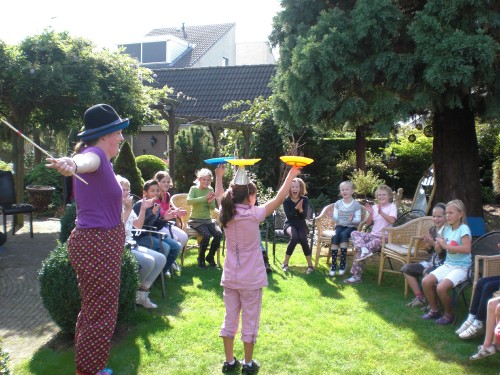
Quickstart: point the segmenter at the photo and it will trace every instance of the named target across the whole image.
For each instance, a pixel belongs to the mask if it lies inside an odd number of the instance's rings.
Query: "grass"
[[[468,360],[482,340],[462,341],[454,334],[455,327],[448,326],[442,327],[419,318],[422,312],[405,306],[403,279],[398,275],[386,274],[381,287],[377,286],[378,256],[370,259],[361,284],[349,286],[342,282],[343,277],[328,278],[328,269],[322,257],[318,271],[310,275],[306,275],[306,261],[299,248],[290,260],[291,271],[286,275],[279,269],[279,262],[284,253],[285,244],[279,244],[273,273],[269,277],[269,287],[265,289],[260,329],[254,357],[262,364],[260,374],[497,374],[500,367],[499,355],[472,362]],[[200,269],[196,267],[196,249],[188,253],[182,275],[167,281],[167,297],[163,301],[159,284],[153,287],[152,298],[160,307],[154,311],[138,308],[131,315],[131,324],[121,327],[113,342],[109,365],[117,375],[190,374],[219,374],[224,358],[222,340],[217,336],[225,313],[220,282],[221,269]],[[74,374],[73,347],[70,341],[66,347],[55,349],[48,347],[40,348],[31,359],[22,363],[14,369],[16,374],[59,375]],[[242,359],[242,345],[238,335],[235,343],[236,357]],[[465,311],[463,304],[461,322]]]

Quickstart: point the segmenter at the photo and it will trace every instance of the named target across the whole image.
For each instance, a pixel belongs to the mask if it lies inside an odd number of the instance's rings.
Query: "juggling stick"
[[[34,142],[17,129],[8,122],[2,118],[0,120],[6,125],[20,136],[29,142],[35,147],[50,158],[54,158],[53,156]],[[86,181],[78,175],[73,172],[71,174],[84,183],[88,185],[88,182]]]

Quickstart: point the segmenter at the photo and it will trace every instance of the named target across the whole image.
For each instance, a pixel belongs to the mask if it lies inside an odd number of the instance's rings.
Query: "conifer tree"
[[[125,140],[122,145],[119,153],[116,158],[114,162],[114,170],[115,174],[123,176],[129,180],[132,193],[142,198],[142,195],[144,180],[139,169],[136,164],[135,157],[128,141]]]

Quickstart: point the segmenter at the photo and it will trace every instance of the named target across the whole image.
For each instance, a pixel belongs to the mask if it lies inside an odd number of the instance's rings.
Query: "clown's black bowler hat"
[[[106,104],[98,104],[88,108],[84,114],[84,130],[77,135],[84,141],[95,139],[107,134],[126,128],[129,124],[129,118],[122,119],[110,105]]]

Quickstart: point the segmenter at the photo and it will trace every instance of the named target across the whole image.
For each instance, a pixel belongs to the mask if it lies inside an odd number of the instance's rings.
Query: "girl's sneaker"
[[[231,364],[226,361],[223,363],[222,372],[225,373],[226,373],[238,370],[240,368],[241,364],[242,363],[235,358],[234,357],[234,362],[235,363]]]
[[[461,327],[454,332],[458,335],[459,335],[466,330],[473,324],[474,320],[467,320],[460,326]]]
[[[343,275],[345,274],[346,270],[347,269],[339,269],[338,274],[342,276]]]
[[[259,371],[260,365],[256,362],[252,360],[249,364],[243,364],[242,369],[242,374],[253,374]]]
[[[427,303],[425,299],[426,298],[420,297],[415,297],[411,302],[406,305],[409,307],[422,307],[426,305]]]
[[[283,264],[282,267],[282,271],[284,272],[288,272],[289,270],[289,268],[288,264]]]
[[[470,326],[464,331],[459,334],[459,338],[464,339],[470,339],[475,338],[481,336],[485,333],[485,329],[484,326],[479,326],[475,324],[473,324]]]
[[[135,303],[149,309],[156,309],[157,305],[150,300],[148,294],[149,296],[149,293],[145,291],[137,291],[136,294],[136,301]]]
[[[107,368],[106,368],[102,370],[97,373],[96,375],[113,375],[113,371],[111,369]]]
[[[314,272],[314,268],[312,266],[308,266],[307,270],[306,271],[307,274],[310,274]]]
[[[336,268],[332,265],[330,270],[329,272],[329,276],[331,277],[335,276],[336,272]]]
[[[349,278],[344,280],[344,283],[349,284],[354,284],[361,283],[362,280],[361,277],[360,277],[353,276]]]

